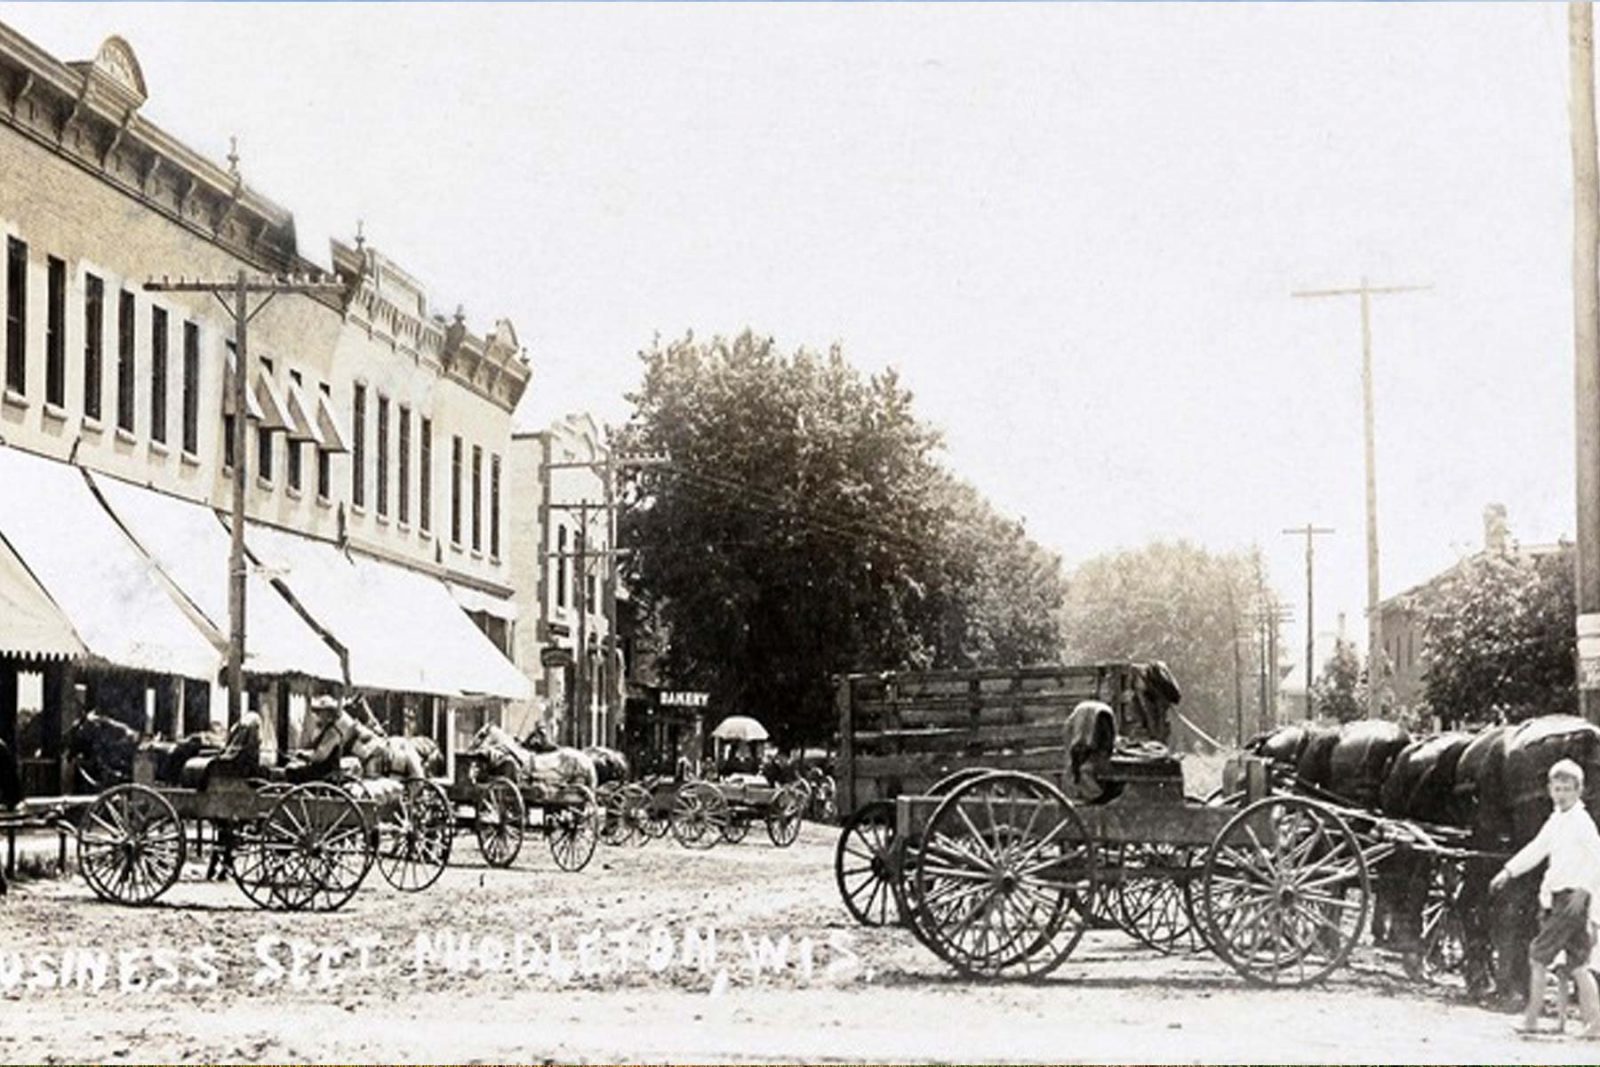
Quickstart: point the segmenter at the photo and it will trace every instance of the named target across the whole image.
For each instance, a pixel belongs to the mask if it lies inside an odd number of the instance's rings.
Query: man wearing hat
[[[341,758],[357,736],[358,724],[340,699],[331,695],[320,695],[310,700],[310,709],[317,732],[312,749],[296,752],[298,762],[284,771],[287,781],[298,783],[326,778],[338,772]]]
[[[1536,1033],[1543,1007],[1548,969],[1559,954],[1565,953],[1564,967],[1577,984],[1585,1037],[1600,1037],[1600,990],[1587,965],[1594,946],[1591,924],[1600,919],[1600,832],[1581,801],[1584,779],[1583,768],[1572,759],[1561,759],[1549,768],[1547,784],[1554,808],[1534,839],[1508,860],[1491,882],[1491,892],[1500,892],[1511,878],[1525,874],[1547,861],[1539,893],[1541,925],[1529,947],[1530,987],[1524,1016],[1517,1029],[1523,1033]],[[1557,1006],[1564,1016],[1565,1004]]]

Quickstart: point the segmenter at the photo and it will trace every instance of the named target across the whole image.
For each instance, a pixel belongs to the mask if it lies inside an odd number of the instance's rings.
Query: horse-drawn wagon
[[[843,825],[835,856],[835,877],[845,905],[858,921],[874,926],[902,920],[920,941],[963,974],[1046,974],[1073,952],[1100,902],[1132,933],[1157,946],[1196,936],[1250,982],[1296,986],[1318,981],[1343,964],[1359,938],[1373,906],[1373,866],[1398,850],[1453,850],[1415,824],[1363,813],[1357,830],[1340,807],[1306,795],[1270,794],[1266,760],[1244,760],[1243,789],[1224,803],[1186,797],[1181,764],[1164,749],[1167,710],[1180,693],[1161,665],[1114,663],[1087,666],[851,676],[839,682]]]
[[[570,873],[582,870],[593,856],[601,827],[601,810],[596,790],[594,764],[578,750],[559,749],[546,753],[533,752],[498,726],[485,726],[467,751],[457,755],[455,778],[444,788],[458,829],[471,829],[486,862],[493,867],[509,867],[517,858],[528,833],[542,833],[557,867]]]

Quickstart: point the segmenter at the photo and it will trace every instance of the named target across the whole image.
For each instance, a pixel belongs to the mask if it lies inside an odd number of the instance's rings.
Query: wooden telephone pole
[[[1574,181],[1573,269],[1576,415],[1576,511],[1577,523],[1575,580],[1580,711],[1588,721],[1600,723],[1600,287],[1600,250],[1600,177],[1597,173],[1596,116],[1592,9],[1588,2],[1569,3],[1570,103],[1571,146]]]
[[[1296,298],[1359,296],[1362,336],[1362,371],[1364,427],[1367,565],[1367,608],[1369,691],[1369,714],[1376,719],[1380,710],[1380,687],[1377,683],[1377,654],[1381,647],[1379,604],[1379,552],[1375,463],[1374,406],[1370,304],[1372,296],[1431,290],[1431,285],[1371,286],[1364,277],[1358,287],[1295,291],[1291,295]]]
[[[1314,536],[1335,533],[1332,528],[1317,527],[1309,523],[1302,527],[1286,529],[1281,532],[1287,535],[1304,536],[1306,543],[1306,634],[1305,661],[1306,711],[1307,722],[1314,718],[1314,701],[1312,690],[1314,663]]]
[[[345,283],[324,277],[283,276],[251,277],[242,268],[233,279],[220,281],[151,279],[142,288],[154,292],[210,292],[233,319],[236,351],[231,400],[233,409],[232,444],[233,448],[231,542],[229,561],[229,600],[230,634],[227,670],[228,697],[227,714],[230,727],[239,721],[243,689],[242,670],[246,639],[245,604],[247,572],[244,557],[244,501],[246,488],[247,380],[249,372],[247,339],[249,323],[280,293],[342,293]],[[251,296],[264,294],[254,308],[250,307]]]

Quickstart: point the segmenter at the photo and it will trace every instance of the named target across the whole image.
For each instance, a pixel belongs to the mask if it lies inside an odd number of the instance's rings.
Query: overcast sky
[[[305,255],[325,260],[326,234],[352,238],[359,217],[370,240],[430,286],[438,311],[462,303],[476,329],[509,316],[534,361],[529,420],[580,409],[617,421],[651,335],[732,333],[748,325],[789,347],[840,344],[861,368],[898,367],[924,417],[947,432],[947,462],[1072,565],[1102,551],[1181,536],[1220,550],[1259,546],[1297,615],[1288,646],[1304,628],[1303,542],[1279,531],[1310,520],[1338,531],[1318,541],[1317,626],[1361,636],[1365,606],[1359,316],[1356,300],[1291,300],[1291,289],[1358,284],[1431,283],[1432,291],[1375,300],[1379,512],[1385,596],[1424,579],[1480,544],[1484,504],[1505,502],[1514,535],[1529,543],[1571,536],[1574,526],[1570,172],[1565,5],[702,5],[114,5],[8,5],[0,17],[61,59],[88,58],[114,32],[134,47],[151,94],[142,114],[218,161],[236,134],[246,182],[295,213]]]

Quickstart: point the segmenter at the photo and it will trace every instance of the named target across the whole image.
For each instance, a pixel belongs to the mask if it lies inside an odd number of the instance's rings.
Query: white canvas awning
[[[290,424],[288,438],[291,442],[310,441],[320,448],[325,446],[317,423],[315,407],[305,399],[304,393],[298,385],[292,383],[288,386],[285,396]]]
[[[222,663],[220,648],[179,607],[153,564],[138,549],[94,496],[80,468],[0,445],[0,527],[5,544],[60,613],[59,625],[68,626],[89,656],[113,666],[204,680],[215,679]],[[24,594],[36,611],[42,603],[37,597]]]
[[[90,477],[111,510],[146,555],[156,562],[175,587],[221,636],[229,632],[229,574],[230,534],[210,507],[128,484],[96,473]],[[338,656],[280,594],[256,565],[247,564],[244,671],[261,675],[299,674],[338,683],[343,676]]]
[[[276,574],[303,608],[347,650],[350,680],[356,686],[457,697],[474,695],[527,700],[532,694],[531,682],[470,622],[439,578],[343,550],[333,544],[253,523],[247,529],[247,543],[252,555]]]
[[[445,584],[457,604],[464,610],[471,612],[480,612],[495,618],[510,622],[518,619],[518,608],[513,598],[497,596],[466,585],[446,580]]]
[[[332,409],[331,400],[327,394],[319,392],[316,402],[316,416],[317,426],[322,438],[322,447],[327,451],[333,453],[346,453],[350,451],[348,443],[350,437]]]
[[[76,658],[85,654],[86,650],[65,617],[6,542],[0,529],[0,655],[50,659]]]
[[[258,372],[254,382],[254,397],[261,411],[260,425],[262,429],[287,431],[293,427],[284,398],[273,378],[263,370]]]

